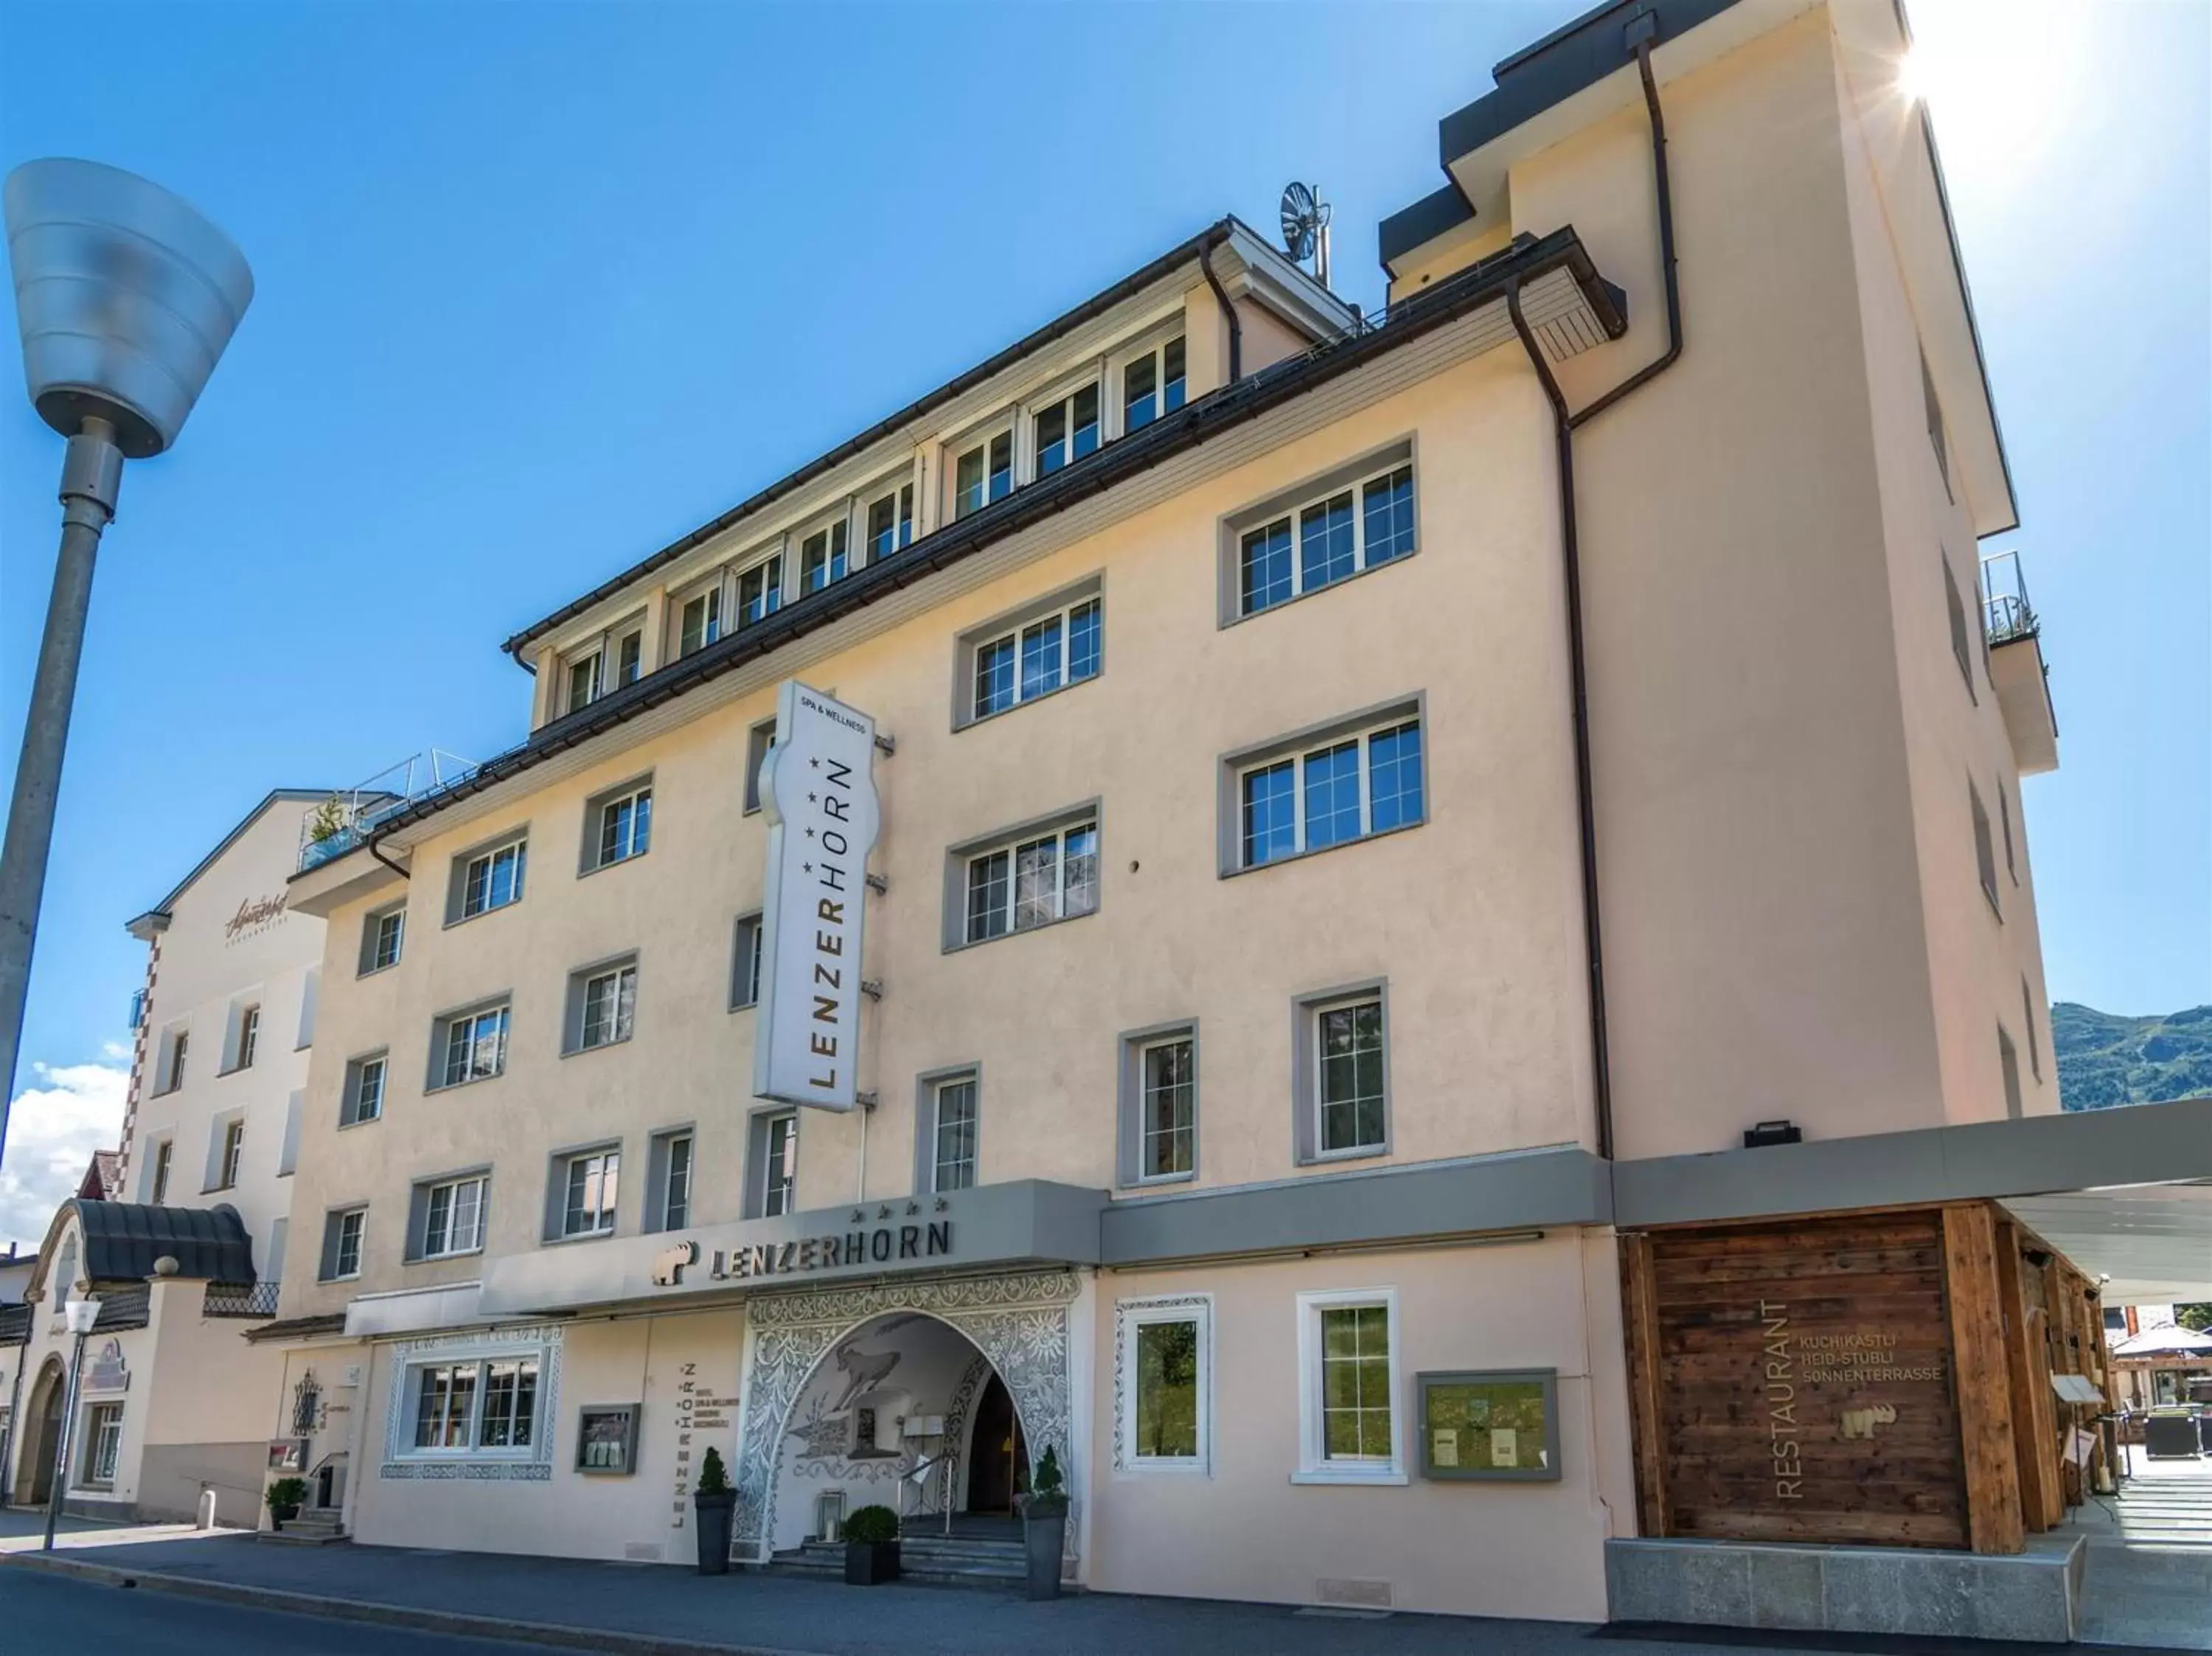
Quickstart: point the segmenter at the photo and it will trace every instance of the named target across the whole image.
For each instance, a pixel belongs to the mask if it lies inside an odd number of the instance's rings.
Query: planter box
[[[901,1572],[900,1542],[895,1540],[881,1543],[847,1542],[844,1580],[848,1586],[872,1586],[897,1580]]]
[[[1026,1507],[1023,1520],[1026,1555],[1026,1594],[1030,1600],[1049,1600],[1060,1596],[1066,1517],[1066,1506],[1042,1512]]]
[[[698,1569],[701,1574],[727,1574],[729,1569],[732,1529],[736,1495],[733,1491],[717,1495],[697,1495],[694,1496]]]

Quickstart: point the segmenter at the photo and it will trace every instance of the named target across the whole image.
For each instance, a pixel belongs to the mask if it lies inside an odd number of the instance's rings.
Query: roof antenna
[[[1330,224],[1333,209],[1320,198],[1315,188],[1294,180],[1285,188],[1280,201],[1281,226],[1285,249],[1292,258],[1303,265],[1308,259],[1313,260],[1313,274],[1321,285],[1328,288],[1330,280]]]

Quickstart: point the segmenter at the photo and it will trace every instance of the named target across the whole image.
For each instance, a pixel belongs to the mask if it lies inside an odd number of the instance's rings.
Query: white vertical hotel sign
[[[854,1107],[867,855],[879,832],[879,806],[872,780],[875,725],[872,717],[789,679],[780,688],[775,742],[762,767],[759,793],[769,830],[753,1089],[757,1097],[843,1112]]]

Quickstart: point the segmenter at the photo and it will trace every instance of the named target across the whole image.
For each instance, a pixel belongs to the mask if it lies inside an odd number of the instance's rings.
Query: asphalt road
[[[455,1637],[410,1629],[289,1615],[162,1593],[68,1580],[26,1569],[10,1569],[0,1577],[0,1656],[55,1656],[66,1652],[128,1652],[132,1656],[552,1656],[550,1647]]]

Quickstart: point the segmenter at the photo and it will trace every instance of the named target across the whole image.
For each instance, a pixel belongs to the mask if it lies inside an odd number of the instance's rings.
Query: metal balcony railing
[[[210,1283],[205,1294],[203,1314],[213,1318],[259,1319],[275,1317],[281,1282],[270,1279],[249,1285]]]
[[[1993,646],[2037,636],[2040,623],[2029,598],[2017,549],[1990,555],[1982,561],[1981,573],[1986,640]]]
[[[420,798],[465,779],[479,767],[477,763],[441,749],[433,749],[400,761],[355,787],[331,794],[303,822],[298,870],[304,872],[356,848],[384,821]]]

